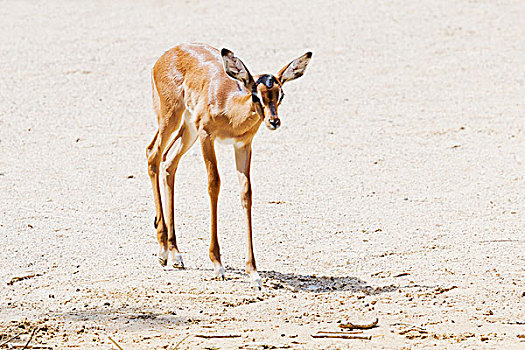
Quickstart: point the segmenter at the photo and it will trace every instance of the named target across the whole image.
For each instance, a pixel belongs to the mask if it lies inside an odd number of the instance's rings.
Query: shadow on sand
[[[267,288],[278,289],[285,288],[295,292],[306,292],[321,293],[345,291],[360,292],[369,295],[396,291],[400,287],[393,285],[373,287],[369,285],[364,281],[356,277],[346,276],[327,276],[305,275],[290,273],[283,273],[275,271],[258,271],[263,280],[263,288]],[[245,271],[230,268],[226,270],[231,274],[246,276]]]

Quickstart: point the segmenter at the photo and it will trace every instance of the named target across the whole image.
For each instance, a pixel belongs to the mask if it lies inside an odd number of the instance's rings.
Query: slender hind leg
[[[168,240],[167,229],[163,215],[162,201],[159,183],[159,168],[162,154],[167,142],[172,134],[180,126],[183,109],[171,110],[161,114],[165,120],[170,120],[169,124],[161,125],[154,138],[147,148],[146,153],[148,160],[148,172],[151,180],[153,191],[156,211],[155,224],[157,232],[157,237],[160,246],[159,255],[159,261],[162,266],[167,265],[168,251]]]
[[[168,250],[175,268],[184,268],[183,260],[177,246],[175,230],[174,194],[175,182],[175,175],[181,158],[191,147],[194,144],[197,137],[197,131],[190,125],[184,123],[176,136],[166,148],[161,159],[163,159],[161,167],[163,170],[164,190],[164,204],[163,206],[165,222],[167,227],[167,236]]]
[[[159,262],[162,266],[166,266],[167,262],[167,230],[163,219],[161,198],[159,184],[159,162],[158,151],[161,145],[161,141],[159,135],[159,131],[157,131],[151,143],[147,148],[146,153],[148,160],[148,171],[152,185],[154,197],[156,214],[154,221],[154,226],[157,232],[157,238],[160,245],[159,258]]]
[[[159,131],[157,130],[151,142],[148,146],[146,150],[146,154],[148,161],[148,170],[154,191],[154,196],[156,196],[156,192],[155,187],[156,181],[154,181],[154,177],[158,172],[156,168],[156,167],[150,165],[150,157],[152,154],[153,149],[156,148],[157,138],[158,140]],[[161,214],[161,210],[159,214],[159,209],[156,204],[156,215],[154,221],[154,227],[157,228],[160,222],[158,221],[162,219],[162,215],[158,216]],[[157,202],[157,198],[155,198],[155,203]]]

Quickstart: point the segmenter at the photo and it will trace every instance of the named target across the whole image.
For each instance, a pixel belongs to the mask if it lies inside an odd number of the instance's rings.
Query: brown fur
[[[220,188],[220,180],[217,168],[214,146],[215,139],[232,139],[234,143],[237,170],[241,187],[241,197],[246,216],[248,249],[247,253],[246,270],[254,279],[258,278],[253,252],[251,218],[251,187],[249,174],[251,154],[251,142],[262,121],[269,127],[279,118],[277,112],[281,90],[280,81],[269,90],[263,83],[255,87],[261,98],[265,116],[258,115],[251,96],[254,80],[241,61],[228,51],[228,58],[212,47],[202,44],[184,44],[175,47],[161,56],[154,66],[152,73],[153,102],[159,126],[158,130],[147,149],[148,169],[153,188],[156,212],[157,237],[161,247],[160,256],[161,264],[165,265],[169,254],[173,256],[177,265],[182,267],[174,230],[174,208],[173,197],[175,173],[180,159],[199,137],[208,174],[208,186],[211,208],[211,234],[210,257],[215,266],[219,277],[224,277],[217,236],[217,201]],[[287,70],[288,81],[292,72],[286,68],[299,59],[306,66],[311,55],[307,54],[292,62],[281,70],[279,77]],[[164,170],[165,198],[161,198],[159,178],[160,168]],[[246,79],[240,80],[236,74],[243,75]]]

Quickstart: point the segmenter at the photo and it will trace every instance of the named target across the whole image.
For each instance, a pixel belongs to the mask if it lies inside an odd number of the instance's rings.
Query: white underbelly
[[[241,147],[245,144],[243,142],[237,141],[233,138],[226,138],[222,139],[217,137],[216,139],[220,144],[229,145],[233,145],[237,147]]]

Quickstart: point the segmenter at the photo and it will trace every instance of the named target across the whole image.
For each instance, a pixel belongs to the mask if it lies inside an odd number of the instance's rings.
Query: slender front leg
[[[202,151],[208,175],[208,189],[210,198],[211,216],[211,239],[209,253],[210,258],[215,267],[216,277],[219,279],[225,279],[225,270],[221,263],[220,250],[217,233],[217,205],[220,188],[220,179],[217,167],[217,163],[214,148],[214,140],[207,134],[203,133],[200,136]]]
[[[252,231],[251,206],[252,206],[252,194],[250,176],[251,148],[251,144],[248,144],[241,147],[234,146],[237,172],[241,189],[241,202],[245,213],[246,221],[246,235],[247,239],[246,262],[246,271],[249,275],[253,286],[261,288],[261,279],[257,271],[255,259],[253,250]]]

